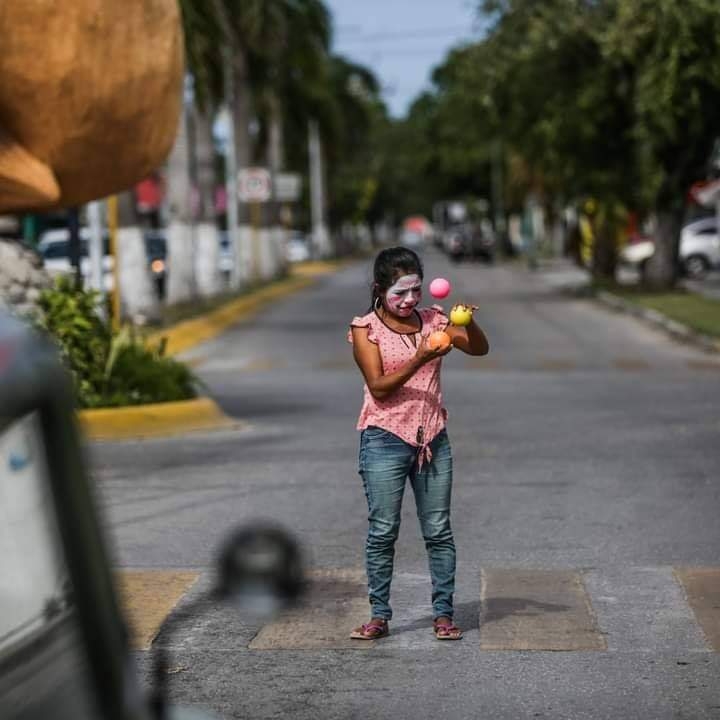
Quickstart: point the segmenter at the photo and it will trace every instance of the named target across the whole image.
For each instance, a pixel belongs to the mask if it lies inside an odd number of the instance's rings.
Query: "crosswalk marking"
[[[355,568],[347,569],[323,569],[313,571],[310,576],[309,593],[300,607],[286,613],[276,621],[264,626],[249,645],[250,650],[297,649],[369,649],[375,641],[359,641],[348,638],[351,629],[367,621],[369,608],[366,589],[366,577],[364,571]]]
[[[597,626],[581,574],[566,570],[483,569],[481,583],[480,645],[483,650],[548,650],[561,651],[606,649],[605,639]]]
[[[150,647],[163,621],[196,581],[199,576],[199,572],[183,571],[157,570],[115,570],[115,579],[122,608],[131,633],[131,646],[135,649],[145,650]]]
[[[720,652],[720,568],[709,568],[675,568],[675,575],[682,584],[690,605],[710,647],[716,652]]]
[[[585,570],[557,569],[488,568],[481,570],[474,592],[464,577],[460,595],[456,595],[457,620],[465,631],[464,645],[475,644],[485,651],[593,651],[662,653],[667,652],[720,652],[720,568],[620,567]],[[381,647],[394,650],[440,651],[431,631],[430,580],[426,573],[395,572],[392,591],[393,617],[390,637],[379,642],[352,641],[348,632],[369,618],[365,571],[361,568],[316,569],[310,573],[309,591],[302,605],[262,627],[247,647],[251,650],[367,650]],[[148,649],[167,615],[180,603],[199,577],[198,572],[167,570],[117,570],[115,576],[121,600],[131,630],[134,649]]]
[[[624,652],[674,652],[707,651],[703,636],[670,566],[655,567],[617,567],[590,571],[585,574],[585,584],[592,601],[599,625],[606,636],[609,650]]]

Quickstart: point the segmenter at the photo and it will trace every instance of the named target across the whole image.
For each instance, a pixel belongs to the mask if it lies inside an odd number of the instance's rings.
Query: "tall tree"
[[[636,142],[635,160],[642,178],[642,192],[647,205],[654,211],[657,221],[655,252],[646,269],[646,280],[655,287],[669,287],[677,276],[679,235],[687,192],[693,182],[706,177],[712,148],[720,132],[720,5],[712,0],[687,0],[680,4],[670,0],[614,0],[611,4],[613,11],[603,35],[606,58],[633,68],[635,76],[633,103],[634,122],[632,132]]]

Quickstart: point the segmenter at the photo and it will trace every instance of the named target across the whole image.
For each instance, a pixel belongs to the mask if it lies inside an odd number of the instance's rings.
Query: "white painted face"
[[[422,282],[418,274],[414,274],[400,276],[397,280],[387,291],[385,295],[385,302],[386,306],[392,313],[401,317],[407,317],[411,315],[414,309],[420,302],[422,294]]]

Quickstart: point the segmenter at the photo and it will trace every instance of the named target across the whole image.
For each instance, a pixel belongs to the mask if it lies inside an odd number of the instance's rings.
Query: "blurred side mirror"
[[[259,618],[266,618],[291,605],[298,599],[303,587],[303,569],[299,547],[286,531],[278,527],[257,525],[239,529],[230,535],[222,547],[218,559],[218,576],[215,593],[218,598],[228,601],[246,613]]]
[[[301,552],[298,543],[283,529],[277,526],[259,524],[240,528],[229,534],[221,546],[216,567],[217,575],[214,587],[185,608],[182,615],[170,615],[160,632],[166,639],[178,629],[183,619],[192,616],[192,611],[204,605],[209,598],[229,603],[250,618],[265,622],[282,610],[292,606],[299,598],[304,588],[304,572]],[[167,683],[169,663],[168,653],[158,645],[154,650],[153,673],[153,687],[151,693],[151,708],[157,720],[174,720],[183,709],[171,707],[168,703]]]

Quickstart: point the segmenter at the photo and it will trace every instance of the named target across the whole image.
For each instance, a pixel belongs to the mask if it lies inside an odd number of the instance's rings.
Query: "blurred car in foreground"
[[[679,246],[679,260],[683,273],[691,279],[702,279],[711,270],[720,268],[720,239],[718,235],[717,221],[716,217],[706,217],[691,222],[684,226],[681,231]],[[629,240],[627,244],[620,253],[620,259],[622,263],[640,268],[654,253],[654,242],[651,237],[635,236]]]
[[[295,601],[304,587],[302,560],[298,544],[283,529],[269,525],[241,527],[227,535],[218,552],[213,587],[187,603],[183,612],[171,614],[164,622],[147,658],[152,669],[150,693],[145,694],[133,669],[128,631],[115,588],[104,529],[98,513],[95,490],[86,468],[74,413],[75,400],[69,375],[62,366],[53,343],[6,314],[0,313],[0,508],[0,553],[3,565],[0,582],[0,719],[9,720],[210,720],[200,709],[171,706],[167,686],[172,676],[170,651],[174,631],[219,601],[231,603],[239,612],[265,622]]]

